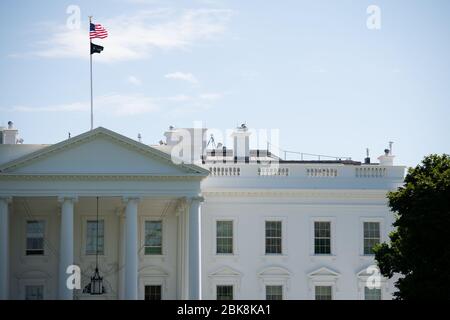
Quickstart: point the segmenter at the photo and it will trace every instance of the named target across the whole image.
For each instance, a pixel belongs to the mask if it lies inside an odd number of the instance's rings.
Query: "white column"
[[[187,217],[189,208],[184,201],[177,210],[178,225],[177,238],[178,236],[177,257],[177,289],[177,300],[184,300],[188,299],[188,239],[187,235],[189,231],[188,228]]]
[[[200,249],[200,204],[203,199],[200,197],[195,197],[190,199],[189,218],[189,231],[188,235],[189,239],[189,292],[188,290],[190,300],[197,300],[201,299],[200,276],[201,278],[200,262],[200,258],[201,254]]]
[[[8,205],[11,200],[11,197],[0,197],[0,300],[5,300],[9,298],[9,239],[9,214]]]
[[[61,300],[73,300],[73,290],[69,289],[66,284],[69,274],[66,273],[68,266],[73,265],[74,263],[74,239],[73,235],[74,223],[74,203],[78,200],[74,197],[62,197],[58,199],[61,203],[61,215],[60,238],[59,263],[59,285],[58,298]]]
[[[139,198],[125,198],[126,205],[125,220],[126,218],[125,237],[125,299],[130,300],[138,300],[138,216],[137,218]]]
[[[118,215],[119,219],[119,255],[118,253],[119,259],[119,285],[118,292],[119,300],[124,300],[125,298],[125,217],[119,211]]]

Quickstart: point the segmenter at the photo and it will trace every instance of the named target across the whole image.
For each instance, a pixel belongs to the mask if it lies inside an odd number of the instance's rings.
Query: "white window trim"
[[[387,236],[385,228],[385,219],[382,217],[360,217],[358,241],[359,245],[359,253],[362,258],[373,258],[375,254],[364,254],[364,222],[378,222],[380,225],[380,243],[386,242],[387,240]]]
[[[238,300],[236,296],[237,296],[237,286],[235,283],[231,282],[217,282],[214,286],[214,299],[217,300],[217,287],[220,286],[231,286],[233,289],[233,296],[232,300]]]
[[[315,300],[315,286],[332,286],[332,300],[336,300],[336,294],[338,290],[337,282],[340,276],[339,274],[327,268],[323,267],[308,274],[309,279],[309,283],[310,299]],[[322,272],[324,274],[314,274]]]
[[[43,299],[45,300],[50,298],[51,291],[50,290],[49,281],[50,275],[43,271],[28,271],[20,275],[17,283],[18,287],[18,293],[19,299],[25,299],[26,291],[26,286],[35,285],[43,285]]]
[[[282,288],[282,300],[287,300],[286,290],[287,286],[285,283],[279,281],[273,280],[275,281],[266,280],[268,281],[264,282],[264,286],[263,291],[262,289],[263,295],[262,300],[266,300],[267,302],[267,294],[266,289],[267,291],[267,286],[281,286]]]
[[[260,251],[262,257],[266,258],[277,257],[287,257],[288,253],[288,248],[287,225],[287,216],[265,216],[261,221],[261,225],[260,229],[262,234],[261,239],[261,243],[262,243]],[[281,254],[266,254],[266,250],[265,242],[266,238],[265,225],[266,221],[280,221],[282,226],[281,233],[282,231],[281,242],[282,249]]]
[[[336,217],[324,216],[315,216],[310,218],[310,226],[309,230],[310,234],[309,238],[310,240],[310,256],[315,258],[318,257],[330,257],[334,260],[337,255],[336,234],[337,225],[336,227]],[[315,254],[315,234],[314,223],[316,222],[330,222],[330,233],[331,231],[330,239],[331,245],[330,243],[331,254]]]
[[[149,266],[141,268],[138,272],[139,276],[139,294],[138,296],[140,300],[145,300],[145,285],[161,285],[161,300],[167,299],[168,287],[168,283],[169,274],[162,268],[154,266]]]
[[[235,257],[239,256],[239,253],[237,243],[238,243],[237,238],[237,234],[238,218],[234,217],[224,216],[215,216],[213,219],[213,235],[214,241],[213,239],[212,255],[217,258],[218,257]],[[218,254],[216,248],[217,250],[217,221],[232,221],[233,223],[233,253],[229,254]]]
[[[238,271],[226,266],[221,268],[217,271],[209,275],[210,295],[211,299],[217,299],[216,293],[216,287],[219,285],[229,285],[233,286],[233,300],[240,300],[240,290],[241,278],[242,274]]]
[[[279,266],[272,266],[265,269],[258,273],[258,276],[260,284],[261,299],[264,300],[266,299],[266,285],[279,285],[283,287],[283,300],[288,300],[288,292],[290,288],[290,282],[291,274],[288,270],[283,267]]]
[[[166,257],[166,252],[168,244],[166,238],[168,223],[166,217],[152,216],[141,216],[140,219],[140,241],[139,256],[141,261],[146,259],[157,258],[161,258],[163,261]],[[162,221],[162,247],[161,254],[157,254],[145,255],[145,223],[148,221]]]
[[[370,276],[369,274],[365,273],[366,268],[362,269],[357,275],[358,287],[358,296],[360,300],[365,300],[365,294],[364,289],[366,286],[367,281]],[[389,287],[389,283],[388,279],[382,276],[381,277],[380,283],[381,293],[381,300],[390,299]]]
[[[145,286],[148,286],[157,285],[161,286],[161,300],[165,300],[166,298],[167,284],[166,285],[167,282],[165,277],[155,276],[144,276],[141,278],[140,285],[140,299],[143,300],[145,299]]]
[[[329,281],[325,281],[323,282],[314,282],[314,284],[312,292],[312,300],[316,300],[315,290],[317,286],[330,286],[331,288],[331,300],[336,300],[336,286],[335,282]]]
[[[21,248],[22,246],[21,255],[22,259],[26,261],[26,260],[36,262],[48,262],[51,255],[49,251],[50,249],[47,244],[49,241],[50,231],[49,233],[50,225],[50,217],[47,215],[34,215],[31,217],[25,215],[23,216],[22,225],[21,231],[23,232],[21,238],[22,243]],[[26,255],[27,245],[27,222],[30,221],[44,221],[44,255]]]
[[[86,255],[87,233],[87,221],[97,220],[97,215],[81,215],[81,233],[82,231],[81,240],[81,251],[80,253],[81,261],[95,261],[96,257],[95,255]],[[109,216],[105,215],[99,215],[99,220],[103,220],[104,226],[104,250],[103,254],[98,255],[100,261],[106,262],[110,254],[109,249],[110,249],[107,244],[110,243],[110,232],[108,232],[109,220]]]

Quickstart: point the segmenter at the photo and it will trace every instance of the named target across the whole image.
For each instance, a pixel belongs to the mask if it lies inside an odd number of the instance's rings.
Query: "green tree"
[[[396,284],[398,290],[395,294],[396,299],[450,299],[450,155],[428,155],[418,166],[409,169],[403,186],[388,194],[388,200],[390,208],[397,215],[394,224],[395,229],[390,235],[390,244],[385,243],[378,245],[375,249],[375,258],[382,274],[390,278],[396,273],[402,274]]]

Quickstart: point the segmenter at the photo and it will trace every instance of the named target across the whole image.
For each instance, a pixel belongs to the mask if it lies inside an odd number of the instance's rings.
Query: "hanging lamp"
[[[94,274],[91,278],[89,284],[84,288],[83,293],[87,293],[93,295],[100,295],[105,293],[105,290],[103,284],[103,277],[100,276],[98,268],[98,248],[99,232],[98,234],[99,228],[99,197],[96,197],[96,205],[97,209],[96,216],[96,265]]]

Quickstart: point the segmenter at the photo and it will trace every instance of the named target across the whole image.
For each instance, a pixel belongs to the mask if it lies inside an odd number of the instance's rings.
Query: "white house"
[[[382,278],[379,288],[371,289],[367,285],[374,259],[371,249],[374,244],[388,239],[393,217],[387,206],[386,193],[398,187],[404,179],[404,166],[394,166],[391,150],[379,157],[380,163],[360,162],[349,160],[282,160],[267,150],[251,150],[248,141],[249,133],[245,127],[238,128],[233,135],[233,149],[219,148],[206,150],[205,131],[200,129],[202,144],[191,148],[203,153],[193,163],[174,161],[171,155],[178,142],[180,129],[171,128],[166,134],[166,141],[154,146],[149,146],[101,127],[53,145],[27,145],[18,139],[17,131],[10,122],[9,128],[0,128],[0,299],[390,299],[393,292],[392,282]],[[66,284],[68,277],[67,268],[72,265],[79,266],[81,271],[81,289],[70,290]],[[87,288],[97,266],[103,280],[104,294],[92,295]]]

